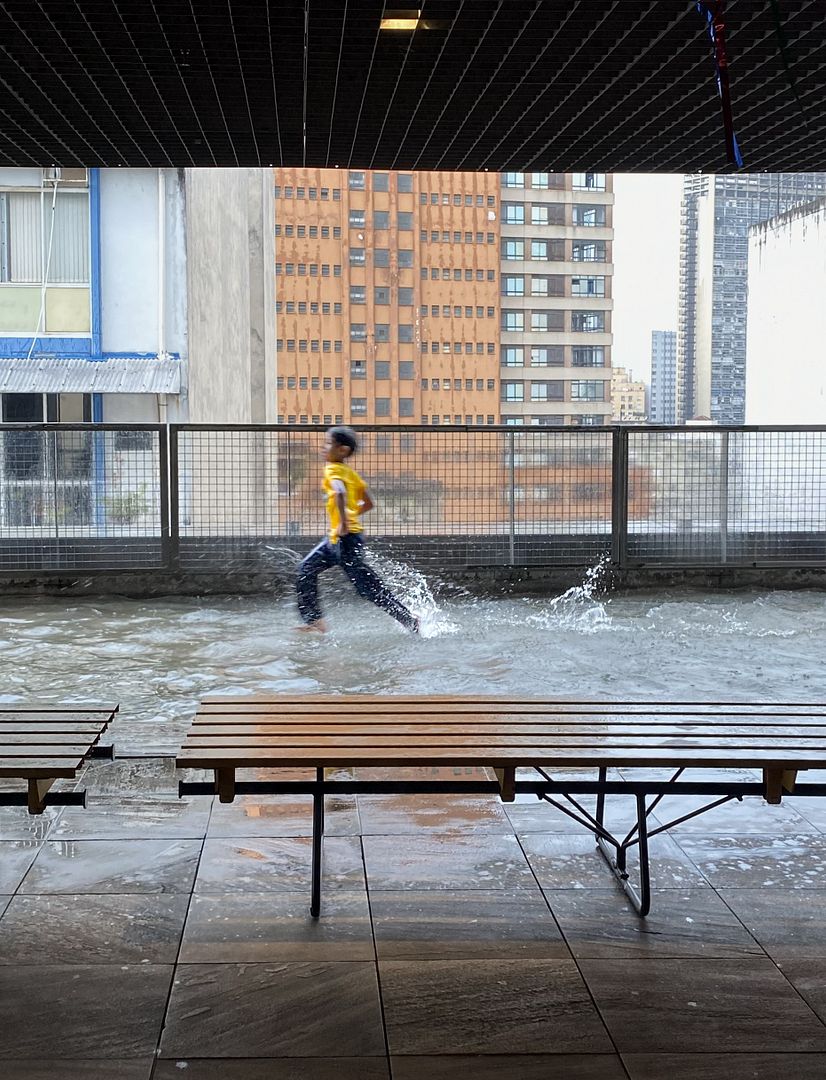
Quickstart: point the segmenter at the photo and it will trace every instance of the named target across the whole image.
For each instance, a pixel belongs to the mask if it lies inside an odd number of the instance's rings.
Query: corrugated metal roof
[[[121,357],[97,362],[82,358],[39,357],[30,360],[0,357],[0,393],[89,393],[176,394],[180,393],[181,373],[181,360],[171,358]]]

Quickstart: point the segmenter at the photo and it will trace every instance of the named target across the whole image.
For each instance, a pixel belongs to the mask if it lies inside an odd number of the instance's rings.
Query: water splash
[[[526,622],[548,628],[564,629],[583,634],[592,634],[613,628],[613,621],[607,609],[608,601],[601,601],[598,596],[605,586],[610,566],[610,555],[606,553],[596,564],[588,569],[581,584],[573,586],[544,605],[541,610],[526,617]]]
[[[382,578],[390,584],[395,594],[401,602],[418,616],[420,621],[420,636],[424,638],[439,637],[448,634],[455,634],[460,630],[459,625],[448,618],[438,602],[434,588],[438,591],[439,583],[435,580],[432,587],[423,573],[411,565],[400,562],[388,556],[369,553],[368,559]]]

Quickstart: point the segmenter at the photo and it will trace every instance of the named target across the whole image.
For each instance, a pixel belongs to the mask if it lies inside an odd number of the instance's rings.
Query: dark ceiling
[[[220,166],[297,165],[418,169],[726,171],[724,131],[710,42],[695,3],[673,0],[417,0],[428,26],[412,33],[378,30],[383,10],[406,5],[375,0],[115,0],[0,0],[0,165]],[[734,125],[748,171],[826,170],[826,0],[727,0],[726,13]]]

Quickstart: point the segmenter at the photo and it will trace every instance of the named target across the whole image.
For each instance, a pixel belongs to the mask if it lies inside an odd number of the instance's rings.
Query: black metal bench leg
[[[648,843],[648,832],[646,796],[639,793],[636,797],[638,839],[636,843],[639,849],[639,889],[630,883],[627,868],[627,854],[632,844],[617,842],[614,848],[601,837],[597,835],[597,847],[600,853],[608,864],[628,899],[640,917],[644,917],[649,914],[651,905],[650,862]]]
[[[596,820],[600,826],[604,826],[605,802],[605,794],[603,789],[597,794],[596,803],[596,811],[595,816]],[[600,785],[604,785],[607,779],[607,768],[599,768],[598,779]]]
[[[639,859],[639,894],[635,894],[634,889],[626,888],[626,892],[637,912],[642,918],[649,914],[651,903],[650,866],[646,802],[644,795],[637,795],[638,837]]]
[[[322,845],[324,829],[324,793],[319,789],[313,794],[313,824],[312,847],[312,876],[310,913],[313,918],[318,918],[320,914],[322,862]],[[324,777],[324,768],[317,768],[316,782],[323,783]]]

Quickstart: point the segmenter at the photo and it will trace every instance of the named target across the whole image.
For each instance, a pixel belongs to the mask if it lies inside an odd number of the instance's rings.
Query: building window
[[[363,228],[365,225],[365,214],[364,210],[354,209],[349,210],[349,216],[348,220],[350,228]]]
[[[362,171],[350,171],[348,178],[348,185],[351,190],[365,190],[365,173]]]
[[[389,342],[390,338],[390,324],[385,324],[375,323],[375,342]]]
[[[530,347],[530,366],[535,367],[564,366],[564,346],[560,345],[552,345],[550,346],[534,346]]]
[[[391,403],[390,398],[382,397],[377,397],[375,400],[375,415],[378,417],[389,417],[391,414]]]
[[[350,375],[351,379],[365,379],[367,372],[366,360],[350,360]]]
[[[367,414],[367,398],[351,398],[350,409],[351,415],[356,416],[362,416]]]
[[[386,268],[390,266],[389,249],[375,248],[374,251],[374,266],[382,268]]]
[[[504,238],[501,243],[501,251],[503,260],[516,260],[523,261],[525,248],[523,239],[518,239]]]
[[[414,302],[414,290],[409,287],[400,287],[398,290],[398,306],[412,306]]]
[[[525,277],[521,275],[517,276],[507,275],[503,277],[503,295],[508,296],[525,296]]]
[[[412,361],[400,361],[398,365],[398,376],[400,381],[411,381],[415,379],[414,362]]]
[[[531,224],[536,225],[565,225],[565,204],[539,204],[531,206]]]
[[[366,304],[366,289],[364,285],[355,285],[350,287],[349,296],[351,304]]]
[[[403,398],[399,398],[399,417],[403,417],[408,418],[414,415],[414,398]]]
[[[589,242],[581,241],[574,241],[572,248],[572,257],[573,261],[580,261],[603,262],[606,260],[606,245],[604,241],[593,241]]]
[[[547,189],[549,186],[549,174],[544,172],[533,172],[531,175],[531,187],[537,189]]]
[[[555,239],[549,240],[535,239],[531,241],[531,259],[541,261],[563,261],[565,257],[564,241]]]
[[[390,291],[389,287],[374,287],[374,304],[378,306],[387,306],[390,302]]]
[[[535,311],[531,313],[531,331],[536,332],[551,332],[564,330],[564,312],[560,310],[551,310],[549,311]]]
[[[572,324],[572,331],[577,332],[604,332],[605,326],[605,313],[601,311],[592,312],[584,311],[573,311],[571,316]]]
[[[594,172],[575,172],[573,175],[573,186],[574,190],[581,190],[606,191],[606,174]]]
[[[503,381],[501,385],[501,400],[504,402],[524,402],[524,382]]]
[[[510,188],[524,188],[524,173],[520,172],[504,172],[502,181],[503,187]]]
[[[367,334],[366,333],[366,324],[358,324],[350,323],[350,339],[354,341],[366,341]]]
[[[398,339],[400,343],[413,343],[413,324],[399,324],[398,331]]]
[[[573,225],[583,227],[601,227],[605,225],[605,207],[581,204],[575,204],[572,209],[573,211]]]
[[[576,401],[580,400],[599,401],[605,400],[604,395],[605,384],[603,381],[589,380],[575,380],[571,382],[571,400]]]
[[[605,367],[605,351],[603,346],[575,346],[572,351],[573,355],[572,362],[574,367]]]
[[[586,296],[605,297],[605,277],[601,276],[590,276],[588,277],[575,277],[571,278],[571,296]]]
[[[502,220],[504,224],[525,224],[525,206],[521,203],[513,203],[503,202],[502,207],[503,216]]]
[[[524,332],[524,312],[520,311],[502,310],[502,327],[503,331],[512,332]]]
[[[397,227],[399,231],[413,231],[413,214],[409,212],[397,212]]]
[[[565,278],[561,275],[532,275],[530,296],[549,297],[553,296],[558,297],[564,296],[565,286]]]
[[[507,346],[502,348],[501,353],[501,364],[505,367],[520,367],[524,365],[524,346]]]
[[[373,226],[374,230],[387,230],[389,227],[389,211],[374,211],[373,216]]]
[[[389,190],[389,174],[385,172],[373,172],[373,191],[385,192]]]
[[[564,415],[556,414],[544,414],[546,415],[534,416],[531,419],[531,423],[536,426],[564,426]]]
[[[351,248],[349,254],[349,259],[350,265],[365,265],[365,250],[362,248]]]
[[[555,401],[562,401],[564,398],[564,383],[560,380],[553,381],[531,382],[530,386],[531,390],[530,396],[530,400],[534,402]]]
[[[379,381],[390,379],[390,361],[375,361],[375,379]]]
[[[399,249],[398,254],[398,266],[400,269],[407,268],[412,268],[414,264],[413,258],[414,254],[412,249]]]
[[[397,190],[401,193],[412,193],[413,189],[413,178],[412,174],[399,173],[397,177]]]

